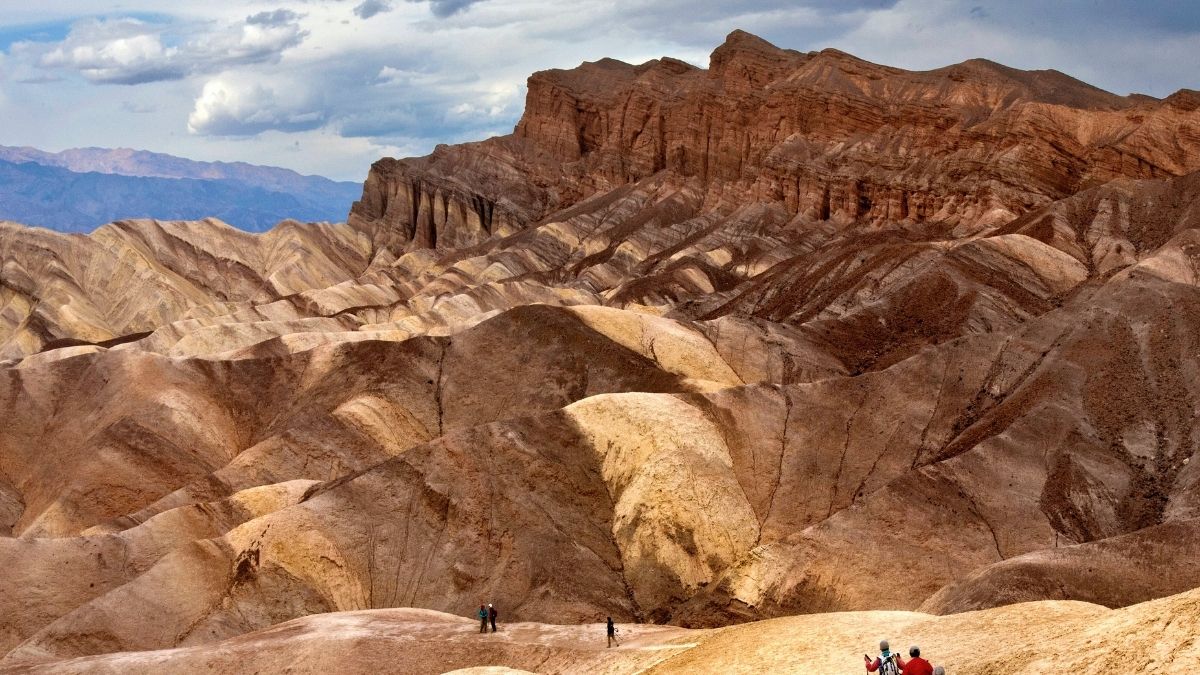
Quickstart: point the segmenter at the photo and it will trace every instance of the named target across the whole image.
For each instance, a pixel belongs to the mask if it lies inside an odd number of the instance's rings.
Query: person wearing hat
[[[900,665],[901,671],[904,675],[934,675],[935,672],[930,663],[920,656],[921,652],[918,646],[913,645],[909,651],[910,659],[906,662],[902,661]]]

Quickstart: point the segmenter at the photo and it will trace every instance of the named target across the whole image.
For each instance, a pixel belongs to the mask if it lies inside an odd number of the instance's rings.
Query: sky
[[[912,69],[932,69],[979,56],[1024,69],[1054,68],[1119,94],[1138,92],[1162,97],[1182,87],[1200,89],[1200,4],[1189,0],[1010,0],[990,3],[952,0],[827,0],[714,2],[705,0],[101,0],[0,0],[0,143],[56,151],[72,147],[132,147],[208,161],[239,161],[275,165],[342,180],[362,180],[375,159],[427,154],[436,146],[509,133],[522,112],[526,78],[534,71],[611,57],[634,63],[668,55],[706,67],[709,53],[735,28],[745,29],[783,47],[805,51],[834,47],[872,61]]]

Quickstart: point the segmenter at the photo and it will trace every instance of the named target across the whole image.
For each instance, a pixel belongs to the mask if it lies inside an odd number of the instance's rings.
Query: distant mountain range
[[[0,218],[70,232],[88,231],[108,222],[127,218],[194,219],[212,216],[249,231],[262,231],[287,218],[303,221],[342,221],[361,192],[361,183],[333,181],[320,176],[305,176],[287,169],[236,162],[200,162],[159,153],[127,149],[82,148],[52,153],[33,148],[0,146]]]

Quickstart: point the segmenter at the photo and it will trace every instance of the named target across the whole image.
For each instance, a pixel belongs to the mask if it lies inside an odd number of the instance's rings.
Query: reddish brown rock
[[[414,246],[436,246],[438,228],[462,223],[453,243],[475,243],[497,228],[485,224],[502,198],[500,228],[525,227],[578,198],[665,172],[697,182],[708,208],[750,201],[776,202],[789,212],[817,220],[936,221],[967,227],[997,223],[1034,207],[1117,177],[1165,178],[1200,169],[1200,125],[1187,90],[1165,100],[1115,96],[1055,71],[1020,71],[981,59],[931,71],[913,72],[869,63],[835,50],[807,53],[784,50],[737,30],[713,54],[708,71],[668,58],[634,66],[607,59],[568,70],[545,71],[530,77],[526,111],[512,136],[440,150],[418,162],[376,164],[351,220],[363,227],[376,222],[405,233]]]

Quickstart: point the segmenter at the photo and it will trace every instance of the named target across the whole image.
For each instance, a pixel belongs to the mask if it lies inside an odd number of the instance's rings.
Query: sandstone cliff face
[[[1167,178],[1200,169],[1200,126],[1187,91],[1162,101],[1114,96],[1054,71],[1023,72],[980,59],[925,73],[874,65],[833,49],[806,54],[777,48],[749,34],[735,32],[713,54],[708,71],[668,58],[634,66],[607,59],[567,71],[545,71],[530,77],[526,110],[512,137],[456,148],[454,161],[443,151],[402,171],[393,163],[377,164],[354,211],[356,220],[399,225],[413,246],[436,246],[435,223],[465,218],[464,235],[478,241],[481,227],[465,215],[504,192],[518,209],[508,226],[523,227],[541,218],[566,195],[590,194],[665,172],[697,181],[710,209],[724,203],[771,202],[814,220],[890,222],[931,220],[968,226],[993,223],[1113,178]],[[527,182],[547,189],[549,200],[500,188],[514,167],[523,167]],[[434,185],[414,180],[414,172]]]
[[[502,203],[498,206],[496,200],[461,187],[452,182],[425,176],[394,160],[382,160],[374,166],[365,186],[363,199],[357,203],[351,217],[352,225],[370,221],[374,248],[399,251],[407,247],[454,249],[478,244],[495,234],[501,236],[514,233],[525,224],[523,217]]]
[[[1022,72],[980,60],[920,74],[868,63],[838,52],[794,53],[735,32],[702,70],[668,58],[637,66],[606,60],[532,76],[527,111],[513,135],[376,164],[345,226],[284,225],[257,237],[214,223],[112,223],[85,237],[0,225],[0,561],[20,573],[0,578],[0,648],[8,665],[43,663],[100,653],[212,644],[311,613],[413,607],[463,614],[491,600],[512,620],[571,622],[604,618],[706,626],[798,613],[893,609],[955,612],[1026,600],[1079,600],[1119,607],[1196,588],[1200,489],[1196,455],[1200,318],[1200,98],[1186,90],[1164,100],[1110,95],[1056,72]]]

